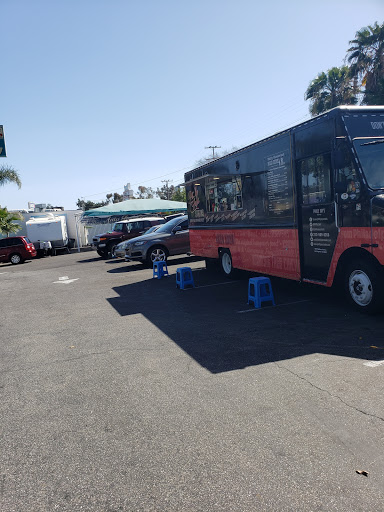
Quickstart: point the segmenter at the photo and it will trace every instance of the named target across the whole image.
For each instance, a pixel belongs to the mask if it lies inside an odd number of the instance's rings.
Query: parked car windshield
[[[186,220],[187,217],[178,217],[176,218],[171,220],[160,226],[156,233],[170,233],[174,227],[183,221]]]
[[[354,146],[358,154],[365,175],[369,185],[371,188],[376,189],[384,188],[384,181],[382,169],[382,164],[384,156],[384,139],[354,139]]]
[[[160,227],[160,225],[156,225],[151,227],[144,233],[146,235],[158,230]]]

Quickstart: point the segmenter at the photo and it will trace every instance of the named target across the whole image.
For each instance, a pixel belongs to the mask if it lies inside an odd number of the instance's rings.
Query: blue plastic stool
[[[190,267],[181,267],[177,269],[176,274],[176,287],[181,289],[185,289],[185,287],[190,285],[193,287],[195,286],[193,278],[192,271]]]
[[[260,308],[262,303],[263,302],[272,301],[272,303],[275,307],[275,303],[271,284],[269,278],[265,277],[255,277],[249,279],[248,292],[248,304],[253,302],[255,308]]]
[[[164,276],[169,275],[166,261],[155,261],[153,264],[153,278],[161,279]]]

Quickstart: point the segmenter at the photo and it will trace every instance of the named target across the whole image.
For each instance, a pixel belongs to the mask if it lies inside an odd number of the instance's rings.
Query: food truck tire
[[[377,265],[365,259],[361,259],[348,263],[345,268],[344,277],[344,290],[347,296],[349,302],[356,310],[370,314],[378,313],[383,307],[383,299],[384,295],[383,291],[384,281],[383,270]]]
[[[233,268],[232,261],[231,253],[229,249],[222,249],[220,252],[220,268],[222,272],[226,277],[231,278],[235,278],[237,273],[235,268]]]

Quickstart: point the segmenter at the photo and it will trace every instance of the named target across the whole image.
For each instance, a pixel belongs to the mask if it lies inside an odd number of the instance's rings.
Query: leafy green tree
[[[107,204],[111,203],[110,202],[114,203],[118,203],[123,201],[123,195],[116,192],[114,194],[110,193],[106,195]]]
[[[109,201],[94,202],[90,201],[86,201],[82,199],[78,199],[77,203],[76,203],[78,208],[83,210],[84,211],[101,207],[106,205],[109,204]]]
[[[347,51],[348,56],[347,59],[351,66],[351,76],[360,81],[361,85],[364,89],[362,103],[368,105],[380,105],[384,104],[384,23],[380,25],[376,22],[371,26],[364,27],[355,34],[355,38],[349,42],[351,46]]]
[[[113,195],[113,197],[112,202],[114,203],[118,203],[123,201],[123,195],[116,192]]]
[[[0,186],[2,186],[9,183],[15,183],[20,189],[21,187],[21,182],[20,177],[17,171],[11,166],[0,165]]]
[[[0,208],[0,233],[5,234],[9,237],[9,234],[17,233],[21,228],[20,224],[15,222],[24,218],[21,214],[14,212],[8,212],[7,208]]]
[[[171,196],[171,200],[176,201],[186,202],[186,192],[185,187],[179,186],[181,187],[175,187],[175,189],[173,195]]]
[[[175,186],[166,184],[161,187],[162,188],[158,188],[157,187],[156,194],[159,198],[164,200],[171,199],[173,194],[175,193]]]
[[[234,146],[229,150],[224,150],[220,152],[216,152],[215,157],[216,158],[202,158],[196,161],[194,165],[196,167],[200,166],[205,165],[210,162],[234,152],[240,149]]]
[[[341,67],[334,67],[327,71],[319,74],[310,84],[305,94],[305,99],[310,101],[310,113],[314,116],[322,113],[330,109],[340,105],[353,105],[357,103],[356,89],[355,89],[353,80],[346,65]]]
[[[153,189],[149,187],[141,186],[140,187],[139,185],[137,194],[139,199],[149,199],[154,197],[155,193]]]

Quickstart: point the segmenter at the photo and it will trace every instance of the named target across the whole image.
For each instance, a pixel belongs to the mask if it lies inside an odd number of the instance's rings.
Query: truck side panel
[[[219,248],[226,248],[230,249],[234,268],[253,271],[300,281],[299,249],[297,229],[254,229],[218,230],[209,229],[203,230],[190,229],[190,235],[191,251],[198,256],[209,258],[219,258]]]

